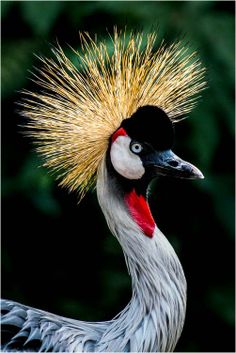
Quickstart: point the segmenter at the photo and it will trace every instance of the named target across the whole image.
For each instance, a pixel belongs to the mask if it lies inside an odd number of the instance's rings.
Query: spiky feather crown
[[[109,46],[91,39],[87,33],[81,34],[82,52],[74,51],[80,63],[80,70],[76,67],[59,46],[53,50],[56,59],[40,58],[44,65],[34,81],[44,89],[41,93],[24,92],[29,96],[23,104],[23,115],[28,118],[26,126],[30,129],[27,133],[35,139],[38,152],[42,154],[46,160],[45,165],[57,171],[62,184],[72,190],[78,189],[81,195],[87,191],[96,178],[96,172],[107,150],[110,137],[119,127],[123,119],[127,119],[140,107],[146,105],[154,105],[163,109],[173,121],[190,112],[195,105],[198,93],[205,87],[204,76],[204,69],[196,57],[196,53],[188,54],[188,49],[179,42],[166,46],[163,42],[156,51],[153,50],[156,38],[154,33],[147,35],[145,44],[141,33],[127,35],[116,30]]]

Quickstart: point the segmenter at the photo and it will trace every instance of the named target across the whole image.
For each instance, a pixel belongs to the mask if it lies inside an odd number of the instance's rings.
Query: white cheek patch
[[[131,138],[127,136],[120,136],[112,143],[110,153],[111,161],[116,171],[123,176],[128,179],[140,179],[144,175],[145,171],[141,160],[139,156],[131,152],[129,146],[130,146]]]

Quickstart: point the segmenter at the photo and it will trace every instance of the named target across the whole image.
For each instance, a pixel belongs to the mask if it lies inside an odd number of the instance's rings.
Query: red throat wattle
[[[155,226],[155,222],[153,218],[148,204],[146,200],[143,195],[137,195],[137,194],[134,189],[131,192],[125,195],[125,201],[127,204],[130,212],[132,216],[135,221],[139,226],[141,228],[145,235],[151,238],[153,237]]]

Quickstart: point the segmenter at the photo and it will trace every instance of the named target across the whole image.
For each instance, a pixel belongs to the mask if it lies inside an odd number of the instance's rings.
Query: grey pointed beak
[[[185,179],[203,179],[204,177],[200,170],[196,167],[190,163],[183,160],[176,155],[170,150],[165,150],[167,151],[154,152],[148,156],[143,160],[144,167],[151,168],[156,175],[172,176],[173,177]]]

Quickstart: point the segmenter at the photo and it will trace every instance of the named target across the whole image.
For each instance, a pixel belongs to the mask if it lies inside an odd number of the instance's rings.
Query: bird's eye
[[[131,141],[130,147],[131,151],[136,154],[138,154],[143,150],[143,146],[139,143],[135,142],[132,143]]]

